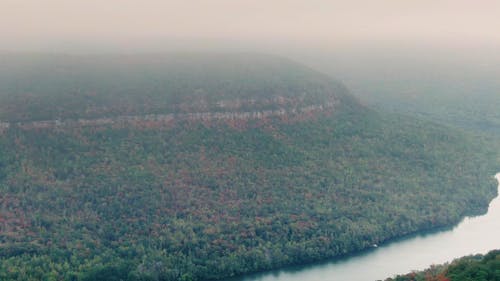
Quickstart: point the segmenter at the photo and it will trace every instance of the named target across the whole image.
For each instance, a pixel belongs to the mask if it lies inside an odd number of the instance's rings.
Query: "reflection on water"
[[[419,235],[384,245],[370,251],[348,257],[332,262],[309,266],[293,268],[248,276],[240,279],[242,281],[322,281],[326,280],[335,281],[370,281],[387,278],[397,274],[407,273],[413,270],[423,269],[433,264],[441,264],[462,256],[479,253],[485,253],[491,250],[500,248],[500,199],[496,198],[491,202],[487,215],[465,218],[459,225],[446,231],[423,235]],[[500,173],[496,175],[500,188]]]

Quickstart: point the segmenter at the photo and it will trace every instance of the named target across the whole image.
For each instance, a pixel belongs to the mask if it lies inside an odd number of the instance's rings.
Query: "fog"
[[[253,52],[275,54],[294,59],[342,80],[354,93],[362,96],[373,95],[376,88],[391,89],[395,93],[408,91],[408,84],[413,84],[425,91],[424,85],[440,81],[442,88],[467,80],[469,84],[493,84],[500,73],[500,56],[497,51],[500,46],[500,2],[492,0],[422,0],[418,1],[376,0],[325,1],[321,0],[154,0],[144,1],[132,0],[82,1],[72,0],[0,0],[2,7],[0,11],[0,52],[99,53],[152,53],[175,52]],[[470,94],[473,86],[461,87],[462,94]],[[390,88],[398,83],[403,85]]]
[[[300,0],[162,0],[139,1],[135,0],[80,1],[74,0],[0,0],[2,7],[0,11],[0,50],[11,51],[91,52],[96,51],[122,52],[158,51],[184,49],[219,49],[254,50],[268,52],[290,49],[301,50],[328,50],[342,48],[381,46],[425,46],[458,49],[470,49],[493,48],[500,45],[500,33],[496,30],[500,24],[500,2],[489,0],[477,1],[467,0],[431,0],[411,1],[389,0],[352,0],[348,1]]]

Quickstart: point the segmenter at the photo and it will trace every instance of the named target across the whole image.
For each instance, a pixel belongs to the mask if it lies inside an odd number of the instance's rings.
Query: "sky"
[[[123,50],[146,49],[150,46],[167,46],[174,48],[213,46],[252,46],[256,47],[277,46],[300,46],[304,48],[333,48],[337,46],[364,46],[390,44],[414,44],[456,47],[500,47],[500,1],[496,0],[315,0],[0,0],[0,50],[14,51],[33,50],[53,50],[73,48],[85,49],[114,48]]]

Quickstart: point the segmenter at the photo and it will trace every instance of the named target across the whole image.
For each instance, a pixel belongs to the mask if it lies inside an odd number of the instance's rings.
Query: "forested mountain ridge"
[[[4,66],[0,70],[0,121],[37,121],[63,119],[94,119],[103,117],[147,115],[152,114],[180,114],[210,112],[239,112],[272,110],[325,105],[336,102],[339,96],[346,96],[347,91],[343,85],[319,73],[283,58],[261,55],[172,55],[96,56],[0,55],[0,63]]]
[[[2,57],[9,67],[0,69],[0,119],[6,124],[0,136],[0,280],[213,280],[251,272],[334,257],[369,247],[395,237],[421,230],[455,223],[464,215],[484,210],[495,193],[496,153],[480,141],[464,133],[442,126],[401,116],[378,113],[360,105],[342,85],[321,74],[284,59],[253,55],[117,57],[26,56]],[[192,119],[179,117],[205,112],[210,115],[270,111],[283,113],[251,118]],[[176,121],[160,122],[157,116],[171,116]],[[37,122],[52,122],[50,126],[26,126]],[[112,122],[92,123],[93,119]]]

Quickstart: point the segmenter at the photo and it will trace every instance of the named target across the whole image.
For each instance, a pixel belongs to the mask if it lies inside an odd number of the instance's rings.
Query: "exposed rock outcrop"
[[[0,133],[4,132],[11,127],[18,127],[25,130],[34,129],[49,129],[71,127],[98,126],[111,125],[128,125],[133,126],[142,124],[145,122],[152,122],[157,125],[168,124],[178,121],[208,122],[215,121],[229,121],[240,120],[245,121],[262,119],[274,117],[298,117],[302,116],[305,118],[313,114],[328,111],[330,113],[339,102],[332,98],[330,101],[324,104],[289,107],[278,107],[282,104],[276,103],[278,109],[257,111],[232,111],[210,112],[175,113],[161,114],[152,114],[136,116],[119,116],[106,118],[88,119],[45,120],[41,121],[21,122],[0,122]]]

